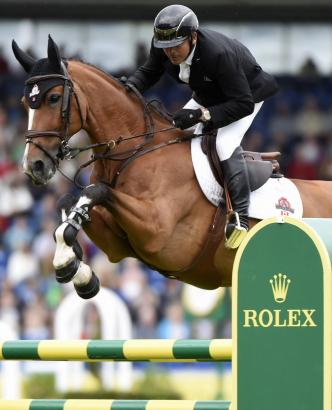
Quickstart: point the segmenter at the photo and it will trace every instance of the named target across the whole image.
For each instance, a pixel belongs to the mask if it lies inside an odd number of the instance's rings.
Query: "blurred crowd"
[[[56,209],[56,202],[66,192],[77,193],[71,183],[58,174],[47,187],[34,187],[22,173],[21,161],[25,146],[24,141],[27,119],[20,100],[23,93],[24,73],[18,70],[12,71],[0,51],[0,274],[0,319],[15,327],[21,339],[47,339],[53,337],[53,319],[54,311],[68,291],[67,287],[57,284],[52,265],[54,250],[53,232],[59,221]],[[297,77],[279,76],[280,93],[265,103],[245,139],[245,148],[256,151],[281,151],[283,155],[281,161],[283,173],[289,177],[308,179],[332,179],[332,79],[320,76],[313,62],[308,60]],[[84,234],[80,233],[80,239],[88,262],[101,278],[102,284],[114,290],[128,304],[134,325],[134,338],[197,338],[230,337],[229,315],[225,314],[221,324],[210,326],[203,320],[200,326],[192,324],[181,302],[182,283],[167,279],[130,258],[119,264],[110,264],[97,248],[92,244]],[[160,98],[171,113],[181,107],[190,97],[189,90],[172,82],[166,76],[147,94],[147,98]],[[97,337],[98,329],[89,325],[85,337],[92,338]],[[88,180],[89,169],[82,174],[83,182]],[[66,166],[76,168],[77,164],[73,162]],[[142,57],[143,50],[138,53],[138,59]]]

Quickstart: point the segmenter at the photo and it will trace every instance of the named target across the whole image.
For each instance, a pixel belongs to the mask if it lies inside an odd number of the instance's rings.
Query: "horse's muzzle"
[[[46,162],[40,159],[37,160],[28,162],[28,166],[25,170],[24,168],[24,173],[29,176],[32,180],[34,184],[39,185],[43,185],[45,184],[52,178],[56,171],[56,169],[54,165],[51,161],[46,160]]]

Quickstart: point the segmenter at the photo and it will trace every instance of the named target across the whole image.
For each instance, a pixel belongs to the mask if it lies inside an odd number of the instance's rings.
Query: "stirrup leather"
[[[240,225],[240,221],[238,213],[234,211],[233,211],[228,214],[225,227],[225,247],[228,249],[234,249],[238,248],[247,234],[248,233],[247,229],[243,227]],[[235,219],[236,224],[235,222],[234,229],[228,239],[226,236],[226,230],[228,225],[232,219]]]

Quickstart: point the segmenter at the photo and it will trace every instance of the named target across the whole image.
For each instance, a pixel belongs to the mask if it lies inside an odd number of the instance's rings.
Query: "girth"
[[[196,257],[190,265],[178,271],[165,271],[147,264],[152,269],[157,271],[169,279],[185,280],[183,276],[189,277],[198,274],[204,274],[204,269],[214,270],[217,276],[218,272],[213,263],[216,251],[223,238],[226,219],[226,212],[224,207],[220,204],[215,213],[213,219],[208,229],[207,235],[204,241],[204,245]]]

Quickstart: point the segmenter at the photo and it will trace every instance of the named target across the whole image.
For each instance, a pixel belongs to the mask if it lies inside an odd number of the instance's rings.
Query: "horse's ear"
[[[26,53],[21,49],[19,47],[15,41],[16,40],[12,40],[12,49],[15,56],[18,61],[28,74],[31,70],[36,61],[35,59],[34,59]]]
[[[56,71],[61,72],[61,58],[58,46],[57,45],[54,41],[50,35],[48,37],[48,59],[49,61]]]

